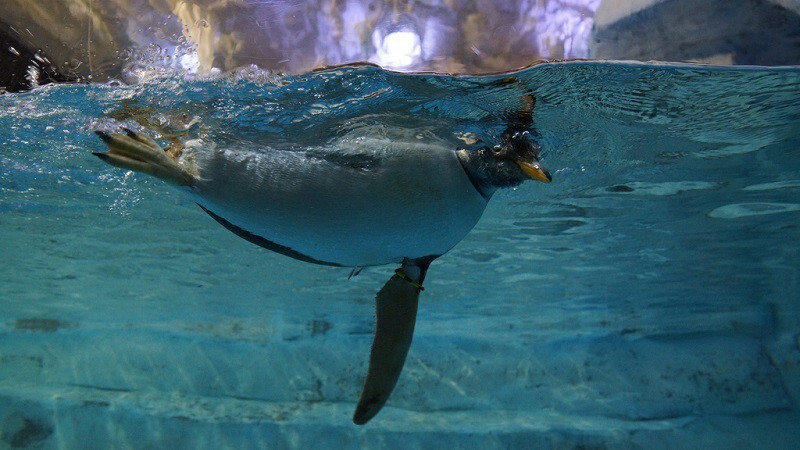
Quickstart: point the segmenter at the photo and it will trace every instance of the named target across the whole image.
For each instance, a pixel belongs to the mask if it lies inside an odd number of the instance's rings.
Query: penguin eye
[[[496,145],[490,148],[490,149],[493,154],[497,156],[498,155],[500,155],[503,151],[503,147],[500,145]]]

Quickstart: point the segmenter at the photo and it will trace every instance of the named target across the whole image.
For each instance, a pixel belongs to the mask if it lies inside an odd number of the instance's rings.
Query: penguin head
[[[492,146],[485,146],[477,150],[459,150],[458,155],[465,170],[475,186],[484,196],[489,197],[496,189],[516,186],[527,180],[532,179],[547,183],[552,180],[550,173],[539,161],[541,147],[531,136],[529,131],[525,130],[519,131],[508,130],[502,134],[499,142]]]
[[[494,185],[498,187],[508,187],[515,186],[528,179],[532,179],[547,183],[553,180],[550,174],[539,161],[539,156],[542,147],[530,136],[530,131],[506,131],[503,135],[500,143],[486,149],[494,159],[494,164],[489,164],[489,169],[494,172],[492,179]]]

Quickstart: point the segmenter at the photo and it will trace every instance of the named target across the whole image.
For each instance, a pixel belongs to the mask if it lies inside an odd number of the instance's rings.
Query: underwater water
[[[478,448],[799,448],[800,432],[800,68],[723,67],[603,62],[540,64],[509,75],[466,77],[397,74],[369,66],[341,67],[294,77],[244,76],[188,80],[166,74],[137,85],[47,85],[26,93],[0,95],[0,445],[9,447],[122,448],[379,448],[384,446]],[[372,267],[348,280],[350,270],[310,265],[258,248],[222,228],[177,190],[156,179],[107,166],[90,154],[104,148],[92,131],[125,126],[160,130],[162,143],[172,137],[288,149],[319,145],[346,132],[382,133],[390,125],[414,129],[420,139],[448,139],[464,147],[496,137],[526,91],[535,95],[534,125],[553,183],[531,183],[496,193],[479,224],[465,240],[431,266],[421,298],[414,341],[398,385],[383,411],[364,428],[350,423],[361,388],[374,328],[374,295],[395,267]]]

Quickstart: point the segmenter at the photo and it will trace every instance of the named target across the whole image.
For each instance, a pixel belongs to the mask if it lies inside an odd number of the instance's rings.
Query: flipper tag
[[[420,290],[420,291],[424,291],[425,288],[418,282],[414,280],[403,272],[402,269],[399,268],[395,270],[395,275],[408,282],[413,286]]]

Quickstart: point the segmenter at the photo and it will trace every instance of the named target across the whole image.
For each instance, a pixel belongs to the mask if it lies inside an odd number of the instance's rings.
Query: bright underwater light
[[[421,53],[421,40],[418,34],[410,30],[392,32],[384,37],[378,52],[378,56],[381,64],[390,67],[402,68],[410,66],[419,60]]]
[[[422,53],[422,44],[420,35],[415,26],[413,18],[402,15],[380,26],[376,27],[373,33],[373,43],[377,51],[376,62],[384,67],[400,69],[409,67],[420,61]]]

